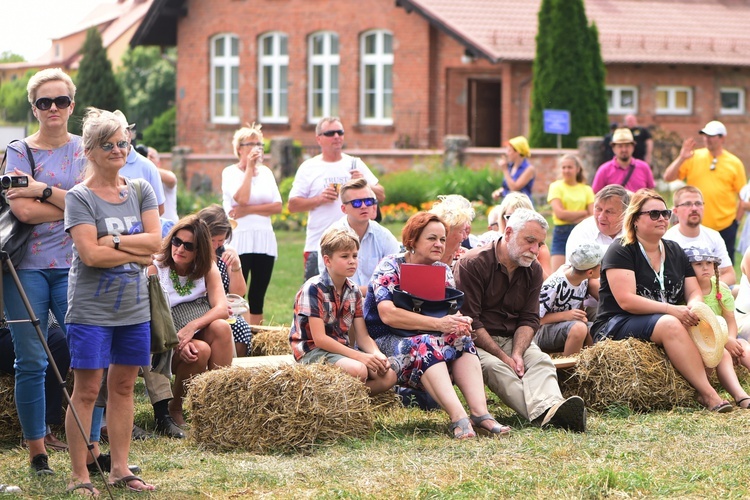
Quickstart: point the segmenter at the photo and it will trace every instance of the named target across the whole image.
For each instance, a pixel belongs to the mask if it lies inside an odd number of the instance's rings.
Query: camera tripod
[[[69,409],[81,433],[90,455],[104,482],[109,497],[113,498],[112,490],[99,463],[94,455],[93,447],[85,430],[68,392],[66,382],[62,377],[56,364],[44,335],[40,327],[40,321],[36,315],[10,258],[6,251],[0,249],[0,304],[4,305],[3,278],[3,273],[8,272],[11,276],[21,299],[27,311],[29,319],[6,321],[9,323],[14,323],[29,322],[33,325],[39,340],[48,358],[48,365],[52,368]]]

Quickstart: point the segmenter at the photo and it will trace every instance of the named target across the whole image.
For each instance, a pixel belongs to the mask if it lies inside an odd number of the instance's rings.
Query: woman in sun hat
[[[525,194],[531,199],[533,186],[535,177],[535,167],[529,162],[530,154],[530,150],[528,142],[526,138],[522,136],[518,136],[509,140],[507,144],[507,160],[504,156],[498,159],[498,165],[501,169],[503,174],[503,180],[502,187],[492,193],[493,199],[498,199],[506,196],[513,191],[519,191]]]
[[[724,413],[734,409],[731,404],[722,399],[710,383],[698,347],[690,338],[689,329],[700,324],[699,318],[692,309],[697,304],[702,304],[702,293],[693,269],[681,247],[675,242],[663,239],[671,214],[663,198],[656,191],[641,189],[633,196],[625,213],[623,226],[624,236],[611,244],[602,261],[598,313],[591,330],[594,343],[605,339],[620,340],[633,337],[652,342],[664,348],[668,358],[677,371],[696,389],[698,402],[710,410]]]
[[[750,345],[747,341],[737,338],[737,325],[734,314],[735,308],[734,298],[728,286],[719,280],[720,257],[712,254],[707,248],[697,247],[688,247],[685,251],[696,275],[706,305],[720,321],[711,329],[718,328],[723,331],[704,332],[713,341],[705,345],[698,327],[693,328],[691,333],[698,346],[707,367],[715,366],[719,382],[736,401],[736,405],[747,410],[750,405],[750,397],[739,383],[734,367],[734,359],[746,367],[750,367]],[[713,358],[708,363],[707,358]]]

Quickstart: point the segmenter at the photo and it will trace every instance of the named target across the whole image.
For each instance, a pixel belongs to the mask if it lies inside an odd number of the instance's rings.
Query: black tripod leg
[[[90,455],[93,459],[106,486],[110,498],[114,498],[112,492],[106,477],[97,460],[93,453],[93,445],[92,445],[69,395],[67,388],[66,381],[62,377],[56,364],[40,326],[40,321],[36,316],[14,267],[6,252],[0,252],[0,258],[10,274],[27,311],[31,323],[34,327],[41,344],[48,358],[48,364],[53,370],[64,396],[64,397],[81,433]],[[0,283],[2,279],[2,271],[0,271]]]

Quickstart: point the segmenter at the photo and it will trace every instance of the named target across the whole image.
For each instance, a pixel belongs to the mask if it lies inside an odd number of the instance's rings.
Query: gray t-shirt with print
[[[86,266],[82,261],[74,243],[73,248],[73,260],[69,274],[67,323],[73,323],[103,326],[117,326],[142,323],[150,320],[147,280],[143,265],[131,263],[110,268],[98,268]],[[97,229],[97,239],[107,235],[125,235],[143,232],[141,212],[158,208],[153,188],[146,182],[140,182],[142,189],[140,200],[137,189],[131,180],[126,180],[129,194],[122,202],[112,203],[102,200],[83,184],[76,185],[66,193],[65,229],[68,233],[72,227],[82,224],[94,225]]]

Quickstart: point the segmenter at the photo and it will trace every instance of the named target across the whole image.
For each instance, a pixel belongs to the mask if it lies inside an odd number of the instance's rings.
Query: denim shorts
[[[67,325],[67,338],[71,356],[70,368],[75,369],[101,369],[106,368],[111,364],[135,366],[144,366],[150,364],[150,322],[144,322],[139,324],[110,327],[72,323]]]
[[[558,225],[554,226],[552,244],[550,250],[550,255],[565,255],[566,244],[570,234],[575,226],[575,224],[567,224],[565,225]]]
[[[592,332],[593,341],[597,342],[608,338],[614,340],[623,340],[629,338],[635,338],[650,341],[654,329],[657,322],[665,314],[634,315],[628,314],[620,314],[612,317],[604,324],[597,328],[596,332]]]

